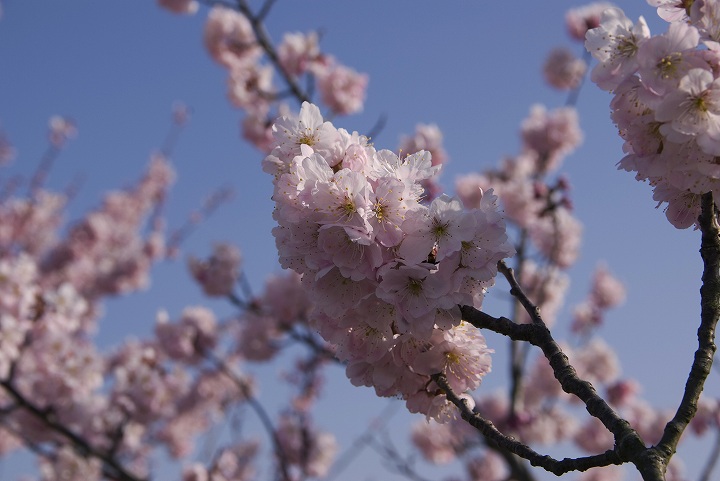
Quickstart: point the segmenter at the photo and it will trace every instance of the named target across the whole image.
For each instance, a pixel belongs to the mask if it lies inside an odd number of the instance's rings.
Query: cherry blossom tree
[[[667,25],[666,32],[653,35],[643,17],[633,21],[613,4],[596,3],[568,11],[565,21],[570,39],[587,50],[580,59],[567,46],[550,51],[541,71],[549,86],[568,93],[566,104],[552,108],[534,104],[520,124],[519,151],[492,167],[456,178],[454,195],[445,194],[438,178],[449,157],[438,125],[421,124],[397,145],[375,144],[385,118],[361,133],[343,128],[344,117],[363,110],[370,79],[325,51],[321,32],[269,34],[266,21],[283,8],[272,0],[252,6],[248,1],[158,0],[159,8],[176,15],[206,15],[202,41],[209,57],[226,72],[228,101],[242,112],[241,136],[255,147],[274,204],[272,232],[282,270],[256,292],[243,269],[243,247],[218,241],[207,255],[188,257],[187,272],[210,303],[221,302],[233,315],[221,316],[208,306],[186,306],[178,316],[159,310],[151,336],[127,340],[105,350],[96,342],[105,304],[113,297],[141,290],[149,283],[154,263],[177,258],[185,240],[228,198],[220,189],[178,228],[166,227],[167,196],[176,174],[170,160],[192,112],[181,104],[174,107],[170,132],[136,184],[106,194],[101,205],[66,226],[62,220],[74,191],[56,192],[47,186],[56,160],[79,131],[72,118],[51,117],[46,151],[30,179],[4,179],[0,205],[0,455],[9,458],[26,451],[38,461],[34,480],[145,480],[166,478],[158,464],[163,452],[177,465],[173,475],[185,481],[339,479],[360,448],[372,447],[390,468],[406,479],[430,479],[419,465],[399,451],[383,427],[385,412],[348,449],[320,424],[324,415],[315,408],[330,370],[343,369],[350,383],[400,404],[418,420],[407,434],[414,454],[435,465],[455,461],[460,470],[446,479],[532,481],[548,474],[586,481],[642,478],[646,481],[688,480],[676,452],[681,438],[720,436],[718,400],[701,394],[713,367],[715,327],[720,313],[720,231],[717,204],[719,138],[720,6],[715,0],[649,1]],[[600,89],[610,92],[611,118],[624,142],[617,165],[648,184],[673,228],[696,230],[703,267],[700,318],[677,328],[698,329],[695,358],[672,360],[689,366],[686,386],[675,386],[679,401],[668,409],[640,396],[641,381],[623,377],[615,349],[600,337],[609,311],[625,302],[625,287],[607,264],[598,263],[586,299],[575,306],[567,333],[557,327],[572,267],[577,262],[584,228],[574,212],[570,181],[560,169],[583,139],[577,107],[586,74]],[[246,369],[247,364],[283,366],[282,382],[288,393],[279,412],[270,411],[259,379]],[[510,366],[502,391],[484,390],[496,352],[506,351]],[[705,461],[698,481],[710,480],[720,453],[720,440]],[[196,455],[218,425],[230,428],[205,457]],[[11,138],[0,131],[0,165],[17,156]],[[488,298],[505,292],[511,312],[505,317]],[[245,418],[253,417],[263,438],[248,436]]]

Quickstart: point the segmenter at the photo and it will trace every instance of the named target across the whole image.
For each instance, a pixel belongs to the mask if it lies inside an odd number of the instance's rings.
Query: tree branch
[[[507,279],[511,287],[510,293],[519,300],[532,319],[532,324],[517,324],[506,318],[495,318],[470,306],[461,306],[462,318],[479,328],[486,328],[515,340],[525,341],[540,348],[548,360],[556,378],[560,383],[564,391],[577,397],[585,404],[588,413],[600,420],[613,435],[615,440],[615,452],[623,462],[633,462],[646,481],[663,481],[666,462],[658,452],[647,448],[638,434],[625,419],[621,418],[597,393],[592,384],[579,378],[576,372],[542,320],[539,309],[528,298],[519,285],[512,270],[501,260],[498,264],[498,269]],[[470,423],[481,431],[488,430],[487,426],[482,428],[467,419]],[[458,399],[459,404],[455,403],[462,410],[463,403]],[[555,470],[554,464],[550,461],[548,466]],[[470,410],[471,418],[476,419]]]
[[[714,445],[712,450],[709,456],[706,464],[698,481],[710,481],[712,473],[715,467],[720,456],[720,429],[716,433],[716,437]]]
[[[205,357],[236,385],[250,406],[255,412],[271,440],[280,468],[282,479],[288,481],[292,479],[289,472],[286,457],[275,428],[267,412],[259,401],[253,396],[247,383],[236,375],[224,361],[215,356],[211,352],[206,352]]]
[[[618,450],[609,450],[602,454],[578,458],[565,458],[561,460],[557,460],[547,455],[542,455],[536,452],[528,446],[510,437],[503,434],[488,420],[473,412],[465,402],[454,393],[450,387],[444,374],[436,374],[432,378],[446,394],[447,398],[460,410],[461,417],[499,447],[527,460],[534,466],[540,467],[558,476],[571,471],[585,471],[593,467],[599,467],[611,465],[619,465],[627,462],[621,458]]]
[[[123,481],[141,481],[145,479],[134,475],[121,465],[119,461],[112,456],[94,447],[85,439],[75,433],[62,424],[57,422],[51,418],[52,415],[45,409],[40,408],[25,398],[21,392],[15,388],[9,380],[2,380],[0,384],[11,398],[21,407],[25,409],[47,427],[67,439],[77,451],[81,455],[85,457],[90,456],[96,458],[102,462],[104,475],[111,479]]]
[[[310,102],[310,98],[301,88],[298,84],[295,78],[285,71],[280,61],[279,57],[262,21],[273,2],[267,4],[257,16],[253,14],[246,0],[237,0],[237,9],[249,20],[251,24],[259,45],[263,48],[268,58],[288,86],[294,97],[301,103],[306,101]]]
[[[672,457],[682,434],[697,411],[697,403],[707,378],[711,371],[713,359],[717,348],[714,341],[716,325],[720,316],[720,228],[717,221],[717,215],[712,193],[702,195],[702,209],[698,221],[702,235],[700,252],[704,265],[701,292],[701,322],[697,333],[698,346],[685,388],[684,394],[675,416],[666,426],[661,440],[656,448],[668,462]]]

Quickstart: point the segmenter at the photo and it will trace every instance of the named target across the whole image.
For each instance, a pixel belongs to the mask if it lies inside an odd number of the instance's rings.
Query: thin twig
[[[561,460],[557,460],[547,455],[541,455],[526,445],[500,432],[492,422],[473,412],[465,401],[452,391],[444,374],[436,374],[432,378],[445,393],[447,397],[460,411],[461,417],[478,430],[486,437],[504,449],[527,460],[534,466],[540,467],[558,476],[573,471],[585,471],[593,467],[599,467],[611,465],[619,465],[625,462],[620,455],[617,449],[610,450],[598,455],[576,458],[565,458]]]
[[[254,15],[249,6],[246,0],[237,0],[236,5],[237,9],[249,20],[255,34],[258,43],[289,88],[299,103],[311,101],[309,97],[301,88],[294,77],[287,72],[283,67],[273,43],[266,30],[263,22],[264,18],[260,15]]]
[[[709,456],[706,464],[698,481],[710,481],[712,473],[720,457],[720,430],[717,430],[715,442],[712,450]]]
[[[387,424],[397,411],[401,404],[395,401],[391,401],[387,405],[368,425],[367,429],[358,437],[351,444],[337,459],[332,466],[330,474],[325,479],[325,481],[332,481],[338,477],[356,458],[362,451],[367,446],[371,443],[381,424]]]
[[[234,373],[224,361],[215,356],[211,353],[207,352],[204,356],[211,362],[236,385],[246,400],[246,401],[256,414],[271,440],[279,464],[282,477],[285,481],[290,481],[291,479],[287,464],[287,460],[276,430],[269,415],[262,405],[251,393],[248,384]]]

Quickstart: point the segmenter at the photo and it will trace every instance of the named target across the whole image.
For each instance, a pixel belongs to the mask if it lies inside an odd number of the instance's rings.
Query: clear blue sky
[[[171,103],[181,99],[195,112],[172,158],[180,176],[168,202],[170,226],[178,226],[216,187],[229,185],[236,190],[235,200],[226,205],[183,245],[183,254],[206,255],[213,241],[232,241],[244,251],[246,272],[257,289],[268,274],[279,270],[272,235],[271,181],[260,169],[261,154],[239,138],[240,113],[227,102],[225,72],[206,56],[201,40],[205,9],[193,17],[175,16],[159,9],[152,0],[100,1],[4,0],[0,29],[0,125],[19,153],[13,166],[0,172],[0,179],[32,172],[44,149],[47,119],[55,113],[75,118],[80,134],[63,153],[49,183],[60,190],[80,175],[85,183],[71,207],[72,219],[99,203],[103,191],[129,184],[139,176],[151,152],[159,146],[168,127]],[[442,130],[451,160],[441,179],[450,191],[456,175],[493,166],[505,154],[517,154],[519,124],[534,102],[558,108],[566,97],[544,85],[539,71],[548,49],[563,44],[581,54],[581,46],[570,41],[564,30],[564,11],[583,2],[435,2],[424,0],[369,0],[361,2],[279,0],[267,21],[269,33],[277,41],[285,31],[323,30],[322,49],[371,78],[364,113],[334,122],[350,130],[367,131],[383,113],[389,117],[385,129],[374,139],[377,146],[395,149],[402,134],[410,134],[418,122],[436,122]],[[594,265],[602,259],[627,286],[629,298],[623,307],[611,312],[603,332],[619,353],[625,375],[642,381],[645,396],[661,407],[676,407],[696,344],[701,266],[698,232],[676,230],[654,206],[650,189],[614,167],[622,155],[621,143],[609,118],[609,96],[588,82],[581,93],[578,107],[586,141],[566,162],[564,169],[572,180],[576,212],[585,227],[581,258],[573,269],[567,307],[556,328],[562,339],[569,323],[568,309],[585,297]],[[108,303],[98,340],[103,345],[112,345],[125,336],[141,337],[152,330],[156,310],[162,306],[175,316],[186,306],[205,302],[225,314],[233,312],[222,303],[208,303],[189,280],[181,261],[157,266],[150,291]],[[353,389],[338,370],[327,399],[337,414],[317,419],[320,426],[339,426],[344,444],[365,427],[354,421],[377,414],[386,403],[373,401],[369,389]],[[653,33],[664,31],[665,25],[642,0],[617,2],[633,20],[644,14]],[[504,385],[506,341],[489,337],[497,352],[494,373],[486,379],[487,390]],[[394,478],[379,467],[363,472],[373,458],[369,457],[344,476],[345,481]],[[714,373],[706,390],[717,397],[720,383]],[[707,441],[683,446],[697,453],[709,448]],[[698,473],[698,457],[686,462],[690,475]],[[495,315],[507,314],[506,306],[497,302]],[[274,387],[268,384],[261,392],[272,397]],[[4,473],[12,473],[12,461],[5,461]],[[410,417],[398,415],[400,428]],[[398,430],[395,437],[404,443],[404,434]]]

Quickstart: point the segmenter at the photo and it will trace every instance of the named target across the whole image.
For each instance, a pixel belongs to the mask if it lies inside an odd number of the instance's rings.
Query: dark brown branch
[[[498,264],[498,269],[507,279],[511,287],[511,294],[519,300],[532,319],[532,324],[517,324],[505,318],[495,318],[470,306],[461,306],[461,311],[464,319],[479,328],[485,328],[507,336],[514,340],[526,341],[540,348],[548,360],[556,378],[560,383],[564,391],[577,397],[582,400],[590,414],[600,420],[613,435],[615,440],[615,452],[623,462],[631,462],[636,465],[644,480],[649,481],[663,481],[666,462],[656,450],[646,448],[638,433],[622,418],[598,395],[592,384],[579,378],[576,372],[542,320],[539,308],[532,303],[519,285],[512,271],[501,260]]]
[[[558,476],[573,471],[585,471],[593,467],[599,467],[611,465],[619,465],[625,462],[619,454],[618,450],[610,450],[598,455],[576,458],[565,458],[561,460],[557,460],[547,455],[541,455],[526,445],[501,433],[490,421],[473,412],[466,403],[453,392],[448,384],[444,374],[437,374],[432,377],[440,388],[445,392],[447,397],[460,411],[461,417],[499,447],[527,460],[534,466],[540,467]]]
[[[682,434],[697,411],[697,403],[707,378],[711,371],[713,359],[717,348],[714,341],[716,325],[720,316],[720,228],[717,221],[717,214],[712,193],[702,195],[702,210],[698,221],[702,235],[700,252],[704,265],[701,292],[701,322],[697,333],[698,339],[698,346],[685,388],[684,394],[675,416],[666,426],[661,441],[656,448],[668,462],[672,457]]]

